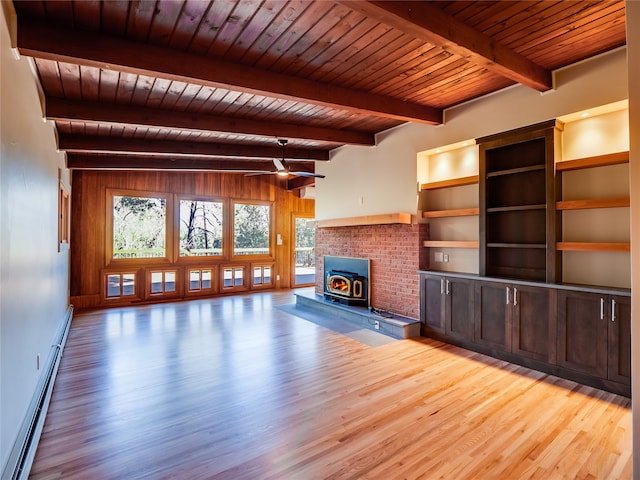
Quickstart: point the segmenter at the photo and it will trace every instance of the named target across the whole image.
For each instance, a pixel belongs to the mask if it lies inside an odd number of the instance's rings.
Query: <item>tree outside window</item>
[[[113,259],[162,258],[166,256],[166,199],[162,198],[123,196],[113,196]]]
[[[222,256],[223,204],[219,202],[194,200],[180,200],[180,256]]]
[[[270,206],[266,205],[248,204],[242,204],[238,203],[234,205],[234,255],[268,255],[270,251]]]

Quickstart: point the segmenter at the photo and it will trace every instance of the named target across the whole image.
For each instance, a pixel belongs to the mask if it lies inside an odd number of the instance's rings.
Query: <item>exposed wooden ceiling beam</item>
[[[72,169],[135,170],[141,169],[146,170],[182,170],[231,172],[242,173],[262,172],[266,173],[273,172],[275,168],[273,162],[264,160],[245,161],[241,160],[195,158],[191,157],[180,157],[174,158],[125,155],[94,155],[67,153],[67,168]],[[314,173],[313,165],[288,162],[286,166],[297,171],[306,171]]]
[[[374,134],[309,126],[257,121],[245,119],[164,110],[160,109],[81,101],[70,101],[49,97],[46,101],[46,115],[48,119],[63,121],[77,121],[114,123],[122,125],[141,126],[179,130],[189,130],[215,132],[224,132],[289,139],[293,138],[334,142],[358,145],[375,145]]]
[[[77,135],[60,134],[58,138],[59,149],[69,152],[86,152],[103,153],[110,152],[155,155],[182,156],[201,156],[263,159],[280,158],[283,152],[281,146],[254,146],[239,144],[229,144],[212,142],[154,140],[101,136]],[[299,148],[287,146],[284,153],[287,159],[323,161],[329,160],[329,151]]]
[[[426,2],[406,1],[355,1],[345,0],[340,3],[369,17],[404,32],[409,35],[439,47],[443,50],[462,57],[500,75],[540,91],[549,90],[552,86],[552,73],[509,48],[494,41],[486,35],[449,15],[438,7]]]
[[[354,90],[238,64],[215,58],[192,54],[182,51],[93,33],[33,24],[18,20],[18,48],[21,54],[34,57],[178,81],[309,103],[344,110],[400,120],[432,124],[442,124],[443,113],[441,109],[404,101],[391,97]]]

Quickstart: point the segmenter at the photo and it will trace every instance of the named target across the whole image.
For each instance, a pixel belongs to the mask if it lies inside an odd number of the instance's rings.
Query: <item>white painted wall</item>
[[[630,144],[630,176],[631,212],[640,212],[640,2],[628,0],[626,4],[628,59],[629,109]],[[633,422],[633,476],[634,480],[640,480],[640,293],[640,215],[636,214],[631,215],[632,311],[632,388]]]
[[[57,214],[58,198],[58,169],[64,166],[64,158],[56,152],[56,145],[52,126],[43,122],[36,82],[26,59],[16,60],[11,51],[6,8],[12,9],[11,2],[3,2],[0,23],[0,45],[1,63],[0,88],[0,355],[0,469],[4,470],[10,452],[42,371],[37,370],[36,357],[40,353],[43,365],[47,360],[55,334],[64,319],[68,303],[68,251],[58,252]],[[68,174],[65,170],[64,175],[68,184]]]
[[[528,125],[589,108],[627,99],[626,49],[621,49],[555,72],[555,89],[542,94],[529,88],[518,85],[450,109],[445,112],[445,125],[431,126],[413,123],[405,124],[378,135],[376,147],[347,146],[333,152],[331,162],[318,162],[316,169],[327,177],[316,183],[316,218],[320,220],[355,216],[401,212],[415,212],[417,208],[417,185],[416,156],[418,152]]]

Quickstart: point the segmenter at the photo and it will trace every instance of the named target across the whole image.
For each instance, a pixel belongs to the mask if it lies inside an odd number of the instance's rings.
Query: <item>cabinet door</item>
[[[556,289],[526,286],[514,286],[512,299],[514,311],[512,326],[512,352],[531,358],[553,364],[556,364],[556,326],[557,304],[557,293]]]
[[[510,322],[511,288],[504,284],[491,282],[477,281],[475,291],[475,317],[474,326],[476,343],[492,348],[497,348],[498,350],[509,351],[511,347],[510,334]]]
[[[607,376],[607,337],[608,323],[606,310],[607,296],[591,293],[560,290],[558,294],[558,364],[562,366],[579,372],[604,378]]]
[[[445,321],[446,333],[448,336],[462,340],[473,340],[474,332],[473,327],[474,323],[474,282],[471,280],[445,278]]]
[[[421,302],[421,318],[422,334],[428,336],[430,332],[445,333],[445,326],[444,317],[445,313],[444,300],[445,296],[444,294],[445,282],[444,277],[438,276],[422,275]]]
[[[621,382],[630,385],[631,377],[631,301],[629,297],[625,297],[611,296],[608,306],[608,378],[613,381]]]

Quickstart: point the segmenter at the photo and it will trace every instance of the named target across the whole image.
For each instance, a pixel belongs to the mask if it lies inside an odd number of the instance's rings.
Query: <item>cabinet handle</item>
[[[450,293],[450,281],[448,280],[446,280],[446,295],[449,295]]]
[[[604,298],[601,298],[600,301],[600,318],[601,320],[604,319]]]
[[[444,294],[444,279],[441,279],[441,295]]]
[[[506,287],[506,305],[509,305],[510,301],[510,288],[508,287]]]
[[[513,300],[513,305],[516,306],[517,306],[517,292],[518,294],[517,288],[514,287]]]
[[[616,302],[613,298],[611,301],[611,321],[614,322],[615,322],[616,318],[615,310],[616,306]]]

